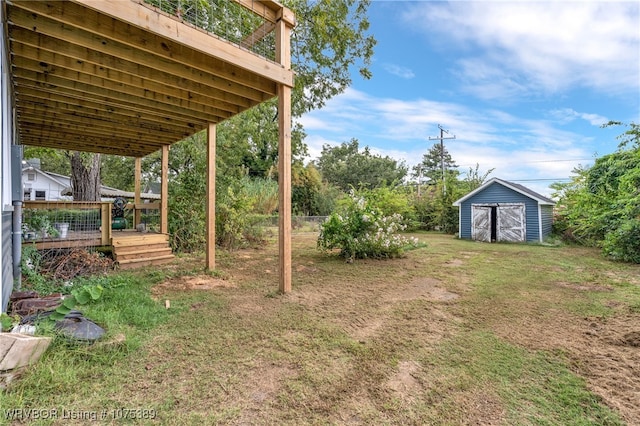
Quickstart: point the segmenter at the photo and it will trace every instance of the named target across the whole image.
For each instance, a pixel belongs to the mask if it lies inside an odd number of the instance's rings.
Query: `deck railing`
[[[190,0],[143,0],[144,3],[185,23],[190,24],[209,33],[254,53],[268,60],[275,61],[275,37],[274,32],[275,24],[264,17],[271,15],[266,7],[262,2],[255,0],[210,0],[206,1]]]
[[[34,243],[38,249],[51,249],[81,247],[104,246],[111,245],[113,232],[117,232],[112,229],[112,212],[113,204],[109,202],[40,201],[24,201],[23,206],[22,228],[23,242],[28,243]],[[125,206],[126,229],[137,229],[147,231],[157,231],[160,203],[142,203],[136,204],[130,203]],[[145,225],[140,229],[140,223]]]

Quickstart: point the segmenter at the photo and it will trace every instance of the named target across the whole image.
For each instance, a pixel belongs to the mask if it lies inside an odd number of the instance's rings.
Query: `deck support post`
[[[133,213],[134,211],[133,219],[134,223],[133,224],[136,229],[141,222],[141,215],[140,211],[137,207],[141,202],[141,158],[136,156],[135,161],[134,188],[134,206]]]
[[[160,232],[164,234],[168,234],[168,169],[169,149],[169,145],[165,145],[162,147],[161,170],[161,189],[160,212]]]
[[[284,84],[279,84],[277,89],[278,103],[278,120],[279,130],[278,153],[279,214],[279,291],[284,294],[291,291],[292,283],[291,244],[291,117],[291,87]],[[287,69],[291,69],[290,42],[290,36],[293,23],[280,15],[275,29],[276,39],[276,60]]]
[[[215,232],[216,224],[216,217],[215,213],[216,201],[216,124],[209,124],[207,131],[207,187],[206,210],[206,268],[209,272],[215,270],[215,252],[216,236]]]

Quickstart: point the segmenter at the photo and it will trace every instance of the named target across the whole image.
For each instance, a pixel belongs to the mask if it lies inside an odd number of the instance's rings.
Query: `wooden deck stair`
[[[153,233],[141,234],[142,233],[117,235],[118,233],[114,232],[112,238],[112,242],[114,258],[119,265],[121,269],[129,269],[151,265],[157,265],[169,262],[175,258],[169,245],[169,236],[165,234],[155,234]]]

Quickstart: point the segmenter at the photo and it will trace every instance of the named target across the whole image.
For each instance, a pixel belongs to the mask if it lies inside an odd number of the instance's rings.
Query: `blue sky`
[[[308,135],[306,141],[312,158],[318,156],[324,144],[335,145],[357,138],[361,147],[369,146],[374,153],[404,161],[410,167],[420,162],[423,155],[436,141],[428,138],[439,136],[439,123],[457,138],[444,143],[463,173],[478,163],[482,172],[495,167],[491,176],[519,182],[546,195],[550,195],[549,179],[567,179],[576,166],[592,164],[594,157],[616,151],[622,127],[602,129],[601,125],[610,120],[640,123],[640,1],[619,2],[557,1],[550,2],[476,1],[433,2],[429,1],[373,1],[369,11],[372,33],[377,40],[372,66],[373,79],[363,80],[354,69],[353,85],[344,93],[330,100],[325,107],[307,114],[300,119]]]

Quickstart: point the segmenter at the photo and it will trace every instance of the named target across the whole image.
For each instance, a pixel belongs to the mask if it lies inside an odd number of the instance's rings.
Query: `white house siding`
[[[24,191],[24,200],[36,200],[41,199],[49,201],[57,201],[71,198],[60,195],[70,185],[65,185],[64,182],[58,182],[44,173],[35,169],[23,169],[22,176]],[[43,194],[45,198],[38,198],[37,194]]]

